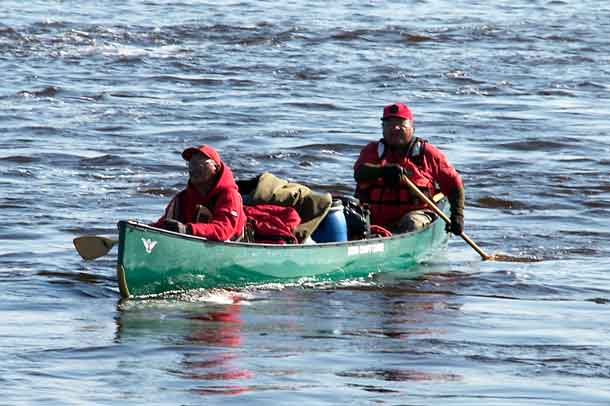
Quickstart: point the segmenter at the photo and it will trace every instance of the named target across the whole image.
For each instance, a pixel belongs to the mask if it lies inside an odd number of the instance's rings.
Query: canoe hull
[[[119,251],[117,269],[120,290],[123,297],[160,294],[165,292],[204,288],[237,288],[255,284],[274,283],[288,283],[306,279],[314,281],[351,279],[383,271],[405,271],[442,246],[446,245],[447,237],[443,222],[439,219],[427,227],[417,232],[385,238],[346,242],[309,245],[281,245],[210,241],[196,237],[162,230],[132,221],[119,221]],[[445,201],[441,201],[441,207],[447,206]]]

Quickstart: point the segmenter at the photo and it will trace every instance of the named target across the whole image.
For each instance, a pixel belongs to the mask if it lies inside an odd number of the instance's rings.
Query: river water
[[[610,403],[610,244],[610,142],[608,138],[610,105],[610,6],[600,1],[571,2],[558,0],[477,2],[465,0],[326,2],[105,0],[96,2],[3,0],[0,12],[0,207],[4,218],[0,225],[0,404],[267,404],[536,405],[606,405]],[[83,261],[73,249],[71,239],[82,234],[116,235],[116,221],[129,218],[152,221],[160,215],[169,198],[184,185],[186,170],[179,154],[185,147],[207,142],[217,148],[240,180],[267,170],[316,189],[352,193],[352,166],[363,144],[381,136],[379,118],[383,104],[406,101],[414,110],[417,133],[439,147],[462,174],[466,187],[466,232],[488,252],[537,259],[533,262],[484,261],[460,239],[453,236],[446,251],[421,266],[425,276],[413,281],[390,274],[345,283],[260,287],[231,292],[219,290],[144,300],[120,301],[114,269],[116,251],[95,261]]]

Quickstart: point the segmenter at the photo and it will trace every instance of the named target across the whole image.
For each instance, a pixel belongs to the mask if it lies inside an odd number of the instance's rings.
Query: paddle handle
[[[401,181],[409,186],[410,189],[421,199],[438,215],[443,219],[446,223],[451,224],[450,218],[428,197],[406,176],[402,176]],[[463,232],[459,234],[463,239],[467,243],[485,260],[491,259],[492,257],[486,253],[472,240]]]

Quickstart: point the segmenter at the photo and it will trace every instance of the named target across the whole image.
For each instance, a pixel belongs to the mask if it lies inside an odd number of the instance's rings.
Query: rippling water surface
[[[489,2],[427,0],[402,2],[242,1],[219,2],[185,1],[22,2],[5,0],[0,15],[0,209],[0,282],[3,294],[0,304],[0,393],[7,404],[242,404],[251,402],[320,404],[607,405],[610,401],[610,311],[610,220],[609,65],[610,7],[598,0]],[[540,260],[536,262],[483,262],[461,239],[453,238],[446,253],[421,266],[424,277],[412,281],[395,274],[332,285],[265,286],[235,292],[207,291],[151,300],[120,301],[114,271],[116,253],[85,263],[73,250],[71,239],[82,234],[114,235],[119,219],[154,220],[185,181],[185,168],[178,153],[187,146],[209,143],[219,149],[240,180],[266,170],[318,189],[344,193],[353,192],[352,166],[362,145],[380,136],[379,116],[383,105],[398,100],[411,104],[418,133],[442,149],[463,176],[466,186],[466,232],[487,251]]]

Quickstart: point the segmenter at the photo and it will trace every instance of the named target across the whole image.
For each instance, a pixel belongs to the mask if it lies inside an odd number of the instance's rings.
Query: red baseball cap
[[[391,117],[396,117],[409,120],[409,121],[413,122],[413,115],[410,109],[405,104],[401,103],[396,103],[385,106],[383,110],[383,116],[380,120],[384,120]]]
[[[213,148],[207,145],[201,145],[197,147],[186,148],[182,153],[183,160],[189,161],[195,153],[199,152],[212,159],[219,165],[221,164],[221,160],[219,155],[217,151]]]

